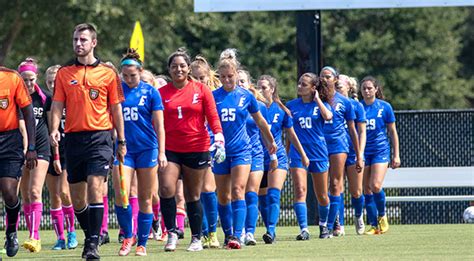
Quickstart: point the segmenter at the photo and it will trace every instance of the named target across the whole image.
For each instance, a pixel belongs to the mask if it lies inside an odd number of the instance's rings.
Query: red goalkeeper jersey
[[[198,82],[193,81],[189,81],[187,85],[181,89],[174,87],[173,83],[169,83],[163,87],[159,89],[162,99],[164,107],[164,122],[166,137],[166,149],[175,152],[207,152],[210,146],[210,138],[205,124],[206,118],[213,133],[222,133],[222,129],[213,96],[208,87]]]

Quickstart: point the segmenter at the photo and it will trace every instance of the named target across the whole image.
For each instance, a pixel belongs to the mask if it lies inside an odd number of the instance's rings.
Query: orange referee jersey
[[[16,129],[19,127],[18,108],[23,108],[31,104],[31,98],[24,82],[20,76],[16,71],[2,67],[0,67],[0,132]]]
[[[88,65],[80,64],[77,59],[61,67],[58,71],[56,76],[53,100],[65,103],[66,109],[65,133],[73,132],[106,130],[110,130],[113,126],[110,113],[110,106],[122,102],[124,98],[119,76],[113,68],[103,63],[98,59],[94,64]]]

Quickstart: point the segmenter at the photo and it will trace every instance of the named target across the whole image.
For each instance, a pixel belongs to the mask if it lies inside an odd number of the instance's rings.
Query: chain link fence
[[[402,167],[450,167],[473,166],[474,158],[474,109],[466,110],[438,110],[416,111],[396,111],[397,127],[400,140],[400,151]],[[469,206],[470,202],[387,202],[387,214],[391,224],[428,224],[451,223],[461,223],[463,210]],[[411,188],[407,189],[397,188],[386,189],[386,196],[420,195],[474,195],[474,187],[460,187],[458,188]],[[289,175],[282,191],[279,226],[298,226],[293,209],[293,195],[294,191],[291,175]],[[317,213],[317,202],[313,194],[311,178],[308,177],[308,220],[310,224],[315,224]],[[41,229],[51,229],[51,220],[49,210],[49,200],[48,193],[45,187],[43,194],[44,209]],[[109,181],[109,228],[117,228],[118,224],[113,208],[113,189]],[[346,224],[352,224],[353,219],[350,196],[346,183],[345,200],[345,208]],[[4,215],[0,215],[0,228],[4,230]],[[22,214],[20,228],[25,229],[26,225]],[[260,219],[258,225],[264,225]]]

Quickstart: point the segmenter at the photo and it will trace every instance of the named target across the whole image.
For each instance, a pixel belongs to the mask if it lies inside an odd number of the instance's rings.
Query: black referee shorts
[[[20,178],[22,174],[21,170],[24,163],[23,144],[23,139],[19,129],[9,130],[11,131],[0,132],[0,178],[8,177],[18,179]]]
[[[96,176],[102,176],[106,178],[110,168],[110,163],[113,157],[112,140],[110,130],[104,131],[91,131],[66,133],[65,140],[65,150],[66,166],[68,173],[67,181],[71,184],[82,182],[87,182],[87,178],[89,175]]]

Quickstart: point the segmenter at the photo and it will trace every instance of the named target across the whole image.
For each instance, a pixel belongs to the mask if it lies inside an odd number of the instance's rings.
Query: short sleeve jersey
[[[252,116],[248,116],[246,124],[247,132],[250,138],[250,144],[252,148],[252,155],[256,155],[262,153],[263,153],[263,147],[261,142],[260,131],[260,130]],[[264,118],[266,118],[266,111],[267,111],[266,107],[264,103],[260,101],[256,101],[258,102],[259,110]]]
[[[3,132],[19,128],[18,108],[23,108],[31,104],[32,102],[31,98],[25,85],[22,79],[18,73],[12,70],[8,69],[4,67],[0,67],[0,132]]]
[[[342,138],[346,139],[346,121],[352,121],[356,119],[356,116],[351,102],[348,98],[337,92],[336,92],[332,103],[331,110],[333,114],[333,118],[330,120],[325,122],[324,129],[325,137],[327,142],[330,143],[337,142],[335,141]]]
[[[266,118],[269,125],[277,147],[277,156],[284,154],[286,154],[285,149],[282,142],[283,128],[289,128],[293,127],[293,121],[292,117],[287,114],[275,101],[267,109],[267,116]],[[270,162],[269,155],[267,150],[264,151],[265,159],[265,166]]]
[[[74,132],[89,131],[108,130],[112,129],[112,118],[110,112],[110,106],[122,102],[124,98],[119,76],[114,69],[103,63],[98,59],[95,63],[88,65],[80,64],[77,59],[58,69],[55,81],[55,88],[53,100],[65,103],[66,109],[66,118],[65,133]]]
[[[127,151],[133,153],[158,148],[157,136],[152,123],[153,111],[163,110],[163,106],[160,94],[154,87],[141,81],[140,82],[137,87],[130,88],[126,83],[122,82],[122,88],[125,96],[125,100],[122,104],[123,117],[124,119],[125,135],[127,142]]]
[[[198,82],[190,81],[183,88],[179,89],[174,87],[173,83],[169,83],[163,87],[159,89],[164,107],[164,123],[166,135],[166,150],[183,153],[194,152],[207,152],[210,146],[210,138],[206,126],[206,118],[209,126],[213,133],[222,133],[222,129],[216,109],[216,106],[211,92],[208,87]]]
[[[389,149],[389,143],[386,130],[386,125],[395,122],[395,116],[392,108],[390,104],[385,101],[379,99],[375,99],[374,103],[368,105],[363,101],[361,102],[365,110],[367,119],[367,139],[365,151],[365,154],[370,155],[376,154],[381,151]]]
[[[47,117],[47,112],[50,111],[51,105],[51,94],[47,92],[44,92],[46,98],[44,102],[38,93],[34,92],[31,96],[33,101],[33,109],[36,126],[36,146],[39,147],[43,146],[48,146],[49,142],[49,131]]]
[[[226,155],[231,156],[239,155],[244,152],[250,150],[250,138],[246,129],[246,124],[247,120],[250,115],[259,111],[259,107],[256,98],[247,90],[237,85],[235,89],[229,92],[222,87],[213,91],[214,98],[216,103],[217,109],[222,126],[225,140]]]
[[[352,99],[350,99],[354,111],[356,116],[355,121],[357,123],[366,122],[366,114],[364,108],[361,103],[356,100]],[[350,141],[349,146],[349,154],[353,154],[354,152],[353,144]],[[350,137],[348,129],[346,124],[346,135],[348,140],[350,140]],[[357,126],[356,124],[356,128],[357,130]]]
[[[293,118],[293,123],[294,130],[309,160],[314,161],[323,161],[328,160],[328,152],[323,130],[325,119],[321,116],[320,109],[316,102],[312,101],[308,103],[304,103],[300,97],[287,103],[287,107],[291,111]],[[301,159],[301,156],[293,145],[292,143],[290,146],[289,157],[295,159]],[[330,110],[330,106],[328,103],[324,103],[325,107]]]

